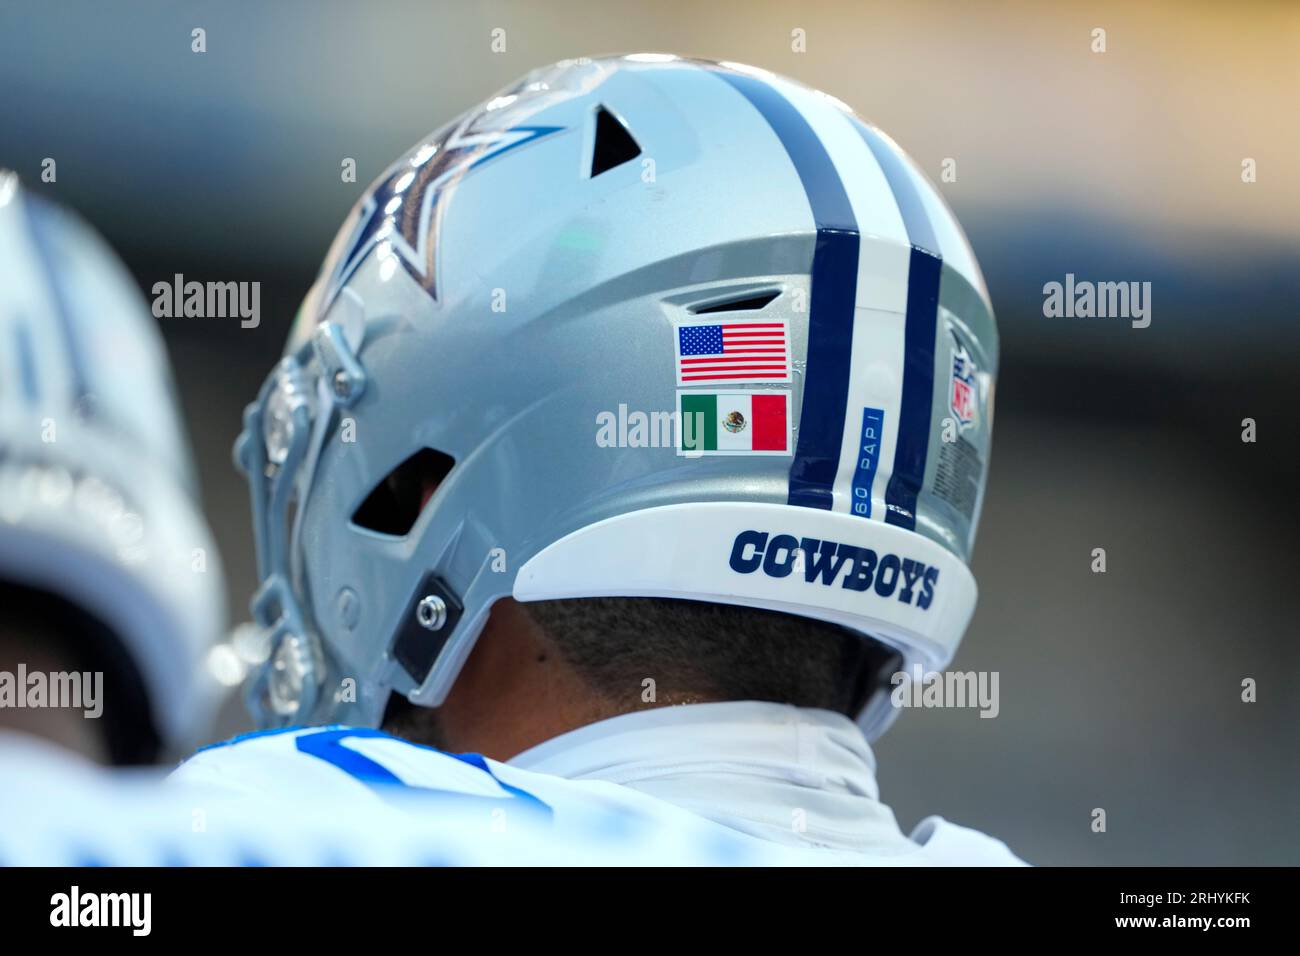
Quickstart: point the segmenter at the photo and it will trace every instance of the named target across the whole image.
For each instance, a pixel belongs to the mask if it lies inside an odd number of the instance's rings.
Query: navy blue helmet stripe
[[[937,309],[942,260],[914,245],[910,254],[904,340],[905,352],[898,434],[893,472],[886,488],[886,522],[910,529],[915,527],[917,497],[924,481],[930,436],[934,377]]]
[[[939,257],[941,254],[930,219],[914,179],[905,166],[906,160],[883,136],[880,132],[853,117],[853,125],[875,157],[893,193],[911,244]]]
[[[818,229],[811,275],[812,286],[806,367],[798,439],[790,471],[788,504],[830,510],[833,505],[833,491],[841,452],[850,373],[855,296],[859,255],[859,234],[855,231]]]
[[[811,273],[811,293],[807,356],[798,436],[789,479],[788,504],[830,510],[841,451],[849,382],[859,250],[858,228],[851,204],[835,167],[820,140],[799,111],[786,98],[764,80],[744,73],[720,70],[716,74],[733,86],[759,111],[780,140],[795,167],[809,201],[817,230]]]
[[[874,129],[855,119],[853,124],[877,160],[893,192],[911,244],[905,322],[905,351],[899,424],[893,472],[886,488],[885,522],[914,530],[917,498],[924,482],[932,419],[938,298],[942,261],[933,227],[912,174],[905,167],[903,157]]]

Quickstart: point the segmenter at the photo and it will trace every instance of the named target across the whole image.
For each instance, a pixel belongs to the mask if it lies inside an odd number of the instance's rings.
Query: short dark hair
[[[676,599],[607,597],[532,602],[521,605],[554,645],[560,655],[600,694],[620,710],[640,707],[644,679],[654,679],[657,697],[669,703],[679,699],[769,701],[830,710],[853,717],[898,666],[899,656],[891,648],[838,625],[765,609]]]

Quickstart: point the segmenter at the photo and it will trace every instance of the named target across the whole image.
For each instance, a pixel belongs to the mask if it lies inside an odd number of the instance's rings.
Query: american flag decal
[[[787,383],[791,381],[788,320],[771,319],[763,321],[710,323],[679,323],[675,324],[677,384],[681,386],[736,383]]]

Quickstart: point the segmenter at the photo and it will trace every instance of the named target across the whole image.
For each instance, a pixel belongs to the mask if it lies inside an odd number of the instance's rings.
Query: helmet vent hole
[[[602,106],[597,111],[595,117],[595,135],[590,176],[594,177],[631,160],[642,153],[640,147],[619,119]]]
[[[760,310],[768,305],[780,295],[779,290],[769,290],[757,293],[748,293],[742,298],[732,299],[692,309],[693,313],[698,315],[724,312]]]
[[[351,520],[355,526],[386,535],[404,536],[411,530],[427,502],[454,465],[454,461],[450,456],[426,447],[409,457],[390,472],[371,492],[356,510]]]

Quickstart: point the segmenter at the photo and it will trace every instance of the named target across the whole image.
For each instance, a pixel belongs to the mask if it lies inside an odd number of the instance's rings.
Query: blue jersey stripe
[[[798,438],[789,478],[788,504],[830,510],[842,444],[850,370],[859,249],[858,227],[850,201],[834,164],[817,135],[796,107],[764,80],[748,74],[721,69],[715,73],[742,94],[758,110],[780,140],[795,167],[810,205],[817,230],[811,273],[811,294],[807,357]]]
[[[306,725],[295,725],[286,727],[261,729],[237,735],[230,738],[198,747],[192,756],[211,750],[237,745],[245,741],[263,737],[281,735],[311,729]]]
[[[878,162],[895,197],[912,249],[910,256],[905,321],[905,351],[899,424],[893,471],[886,488],[886,522],[909,529],[915,529],[917,499],[924,482],[932,420],[938,298],[942,264],[938,242],[915,179],[905,166],[906,160],[878,131],[855,119],[852,123]]]
[[[386,738],[390,736],[381,731],[369,728],[346,727],[306,733],[295,739],[296,750],[330,763],[349,775],[365,783],[371,783],[404,786],[403,781],[388,768],[366,756],[343,745],[343,740],[359,738]]]
[[[512,801],[520,802],[548,817],[551,811],[549,806],[533,794],[500,780],[480,754],[472,753],[462,754],[448,753],[398,738],[378,729],[359,727],[327,727],[316,731],[304,733],[296,738],[295,747],[299,752],[321,759],[367,785],[378,785],[377,792],[386,797],[390,788],[404,788],[437,795],[450,801],[485,802],[506,807]],[[411,787],[382,763],[344,745],[344,740],[361,738],[378,738],[396,741],[404,745],[460,761],[484,773],[511,796],[505,798],[484,797],[426,786]]]

